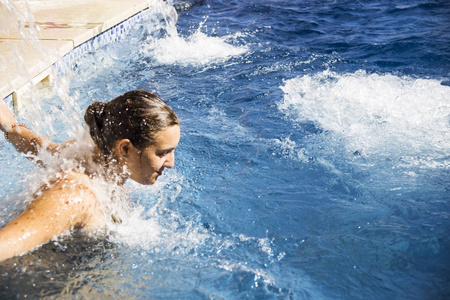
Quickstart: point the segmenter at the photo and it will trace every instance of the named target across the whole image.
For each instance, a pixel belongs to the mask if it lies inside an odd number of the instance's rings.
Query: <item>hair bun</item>
[[[106,103],[102,102],[94,102],[88,107],[87,111],[92,114],[94,118],[98,121],[103,121],[103,117],[106,105]]]
[[[89,127],[90,134],[96,144],[103,150],[104,144],[103,140],[104,138],[103,136],[104,118],[106,103],[102,102],[95,102],[88,106],[84,118],[86,123]]]
[[[179,125],[178,117],[168,104],[159,98],[156,94],[142,90],[134,90],[125,93],[106,103],[102,102],[93,102],[87,109],[85,116],[85,120],[89,128],[91,136],[94,141],[105,157],[108,157],[113,151],[117,141],[123,139],[128,139],[138,150],[142,150],[149,146],[157,142],[157,136],[158,132],[170,126]]]

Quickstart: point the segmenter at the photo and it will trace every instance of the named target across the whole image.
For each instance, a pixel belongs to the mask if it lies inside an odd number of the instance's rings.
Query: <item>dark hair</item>
[[[179,125],[178,117],[168,104],[167,104],[155,94],[144,90],[133,90],[121,95],[107,103],[101,102],[92,103],[87,109],[84,118],[89,128],[91,136],[95,143],[102,152],[105,157],[109,157],[113,148],[118,140],[125,139],[129,139],[137,149],[142,150],[156,142],[156,134],[160,131],[174,125]]]

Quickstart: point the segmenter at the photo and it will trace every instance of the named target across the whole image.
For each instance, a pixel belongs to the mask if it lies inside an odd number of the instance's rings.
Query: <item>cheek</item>
[[[160,169],[162,164],[162,160],[160,158],[156,157],[152,157],[148,159],[147,159],[145,163],[147,168],[155,169],[156,170]]]
[[[161,169],[164,163],[164,160],[160,158],[158,158],[158,159],[154,161],[154,167],[159,170],[160,169]]]

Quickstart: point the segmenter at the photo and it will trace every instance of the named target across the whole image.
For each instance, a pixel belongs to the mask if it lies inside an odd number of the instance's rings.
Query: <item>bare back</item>
[[[87,175],[73,171],[62,174],[50,183],[41,187],[35,195],[35,198],[23,213],[6,226],[0,232],[0,261],[16,255],[25,253],[47,242],[56,236],[75,228],[80,228],[91,229],[104,225],[104,216],[93,189],[91,180]]]

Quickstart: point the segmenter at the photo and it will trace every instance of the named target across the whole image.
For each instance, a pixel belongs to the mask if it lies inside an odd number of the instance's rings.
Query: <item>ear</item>
[[[126,158],[130,156],[131,152],[135,149],[133,145],[130,140],[126,139],[121,139],[116,145],[117,152],[119,156],[119,158]]]

